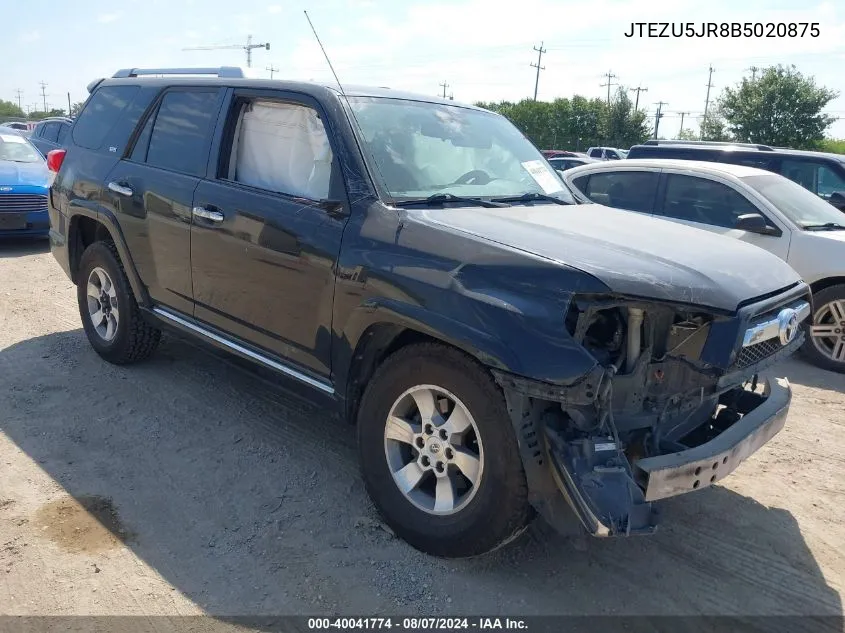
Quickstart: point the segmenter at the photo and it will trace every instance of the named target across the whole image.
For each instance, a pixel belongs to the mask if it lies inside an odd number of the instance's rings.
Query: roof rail
[[[732,142],[714,141],[684,140],[661,140],[649,139],[642,143],[644,145],[678,145],[701,146],[730,147],[740,147],[760,150],[763,151],[774,151],[771,146],[760,144]]]
[[[223,78],[244,78],[243,70],[239,67],[222,66],[215,68],[156,68],[150,69],[136,68],[122,69],[117,71],[112,77],[115,78],[123,78],[156,75],[213,75]]]

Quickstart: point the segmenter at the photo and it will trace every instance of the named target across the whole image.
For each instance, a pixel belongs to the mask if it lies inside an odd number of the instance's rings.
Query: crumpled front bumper
[[[739,465],[776,435],[784,426],[791,402],[792,390],[786,378],[762,378],[763,390],[762,395],[747,393],[748,409],[740,420],[706,443],[680,452],[640,459],[633,464],[635,476],[644,491],[645,501],[653,501],[686,493],[709,486],[733,472]]]

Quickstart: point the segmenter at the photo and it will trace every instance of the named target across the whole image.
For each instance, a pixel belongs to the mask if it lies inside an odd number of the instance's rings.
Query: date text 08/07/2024
[[[357,631],[382,629],[387,630],[394,629],[405,632],[463,630],[524,630],[528,628],[524,619],[518,618],[488,617],[469,618],[465,617],[410,617],[402,618],[380,617],[354,617],[322,618],[308,618],[308,630],[338,630]]]
[[[701,23],[687,22],[631,22],[628,31],[623,33],[625,37],[652,38],[703,38],[707,37],[722,38],[787,38],[820,37],[819,23],[799,22],[743,22],[720,23],[712,22]]]

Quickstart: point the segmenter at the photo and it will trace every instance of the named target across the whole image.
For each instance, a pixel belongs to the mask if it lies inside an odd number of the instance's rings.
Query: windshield
[[[34,163],[44,160],[35,148],[28,143],[24,138],[15,134],[0,134],[0,161],[10,161],[26,163]]]
[[[842,224],[845,219],[845,214],[826,201],[820,198],[800,185],[786,178],[776,175],[757,175],[742,177],[742,180],[774,204],[776,208],[792,221],[801,227],[824,225],[828,223]]]
[[[367,147],[368,159],[372,160],[390,196],[397,201],[425,198],[438,194],[451,194],[455,196],[492,198],[537,194],[550,195],[570,203],[574,202],[557,173],[548,164],[540,152],[506,118],[483,111],[456,106],[389,98],[350,98],[350,102]]]

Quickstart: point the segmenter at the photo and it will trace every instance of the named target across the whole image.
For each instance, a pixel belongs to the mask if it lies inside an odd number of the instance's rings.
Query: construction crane
[[[270,43],[254,44],[252,42],[252,35],[248,35],[246,44],[221,45],[205,46],[183,48],[182,51],[199,50],[239,49],[245,50],[246,54],[247,67],[251,67],[252,57],[252,50],[255,49],[262,48],[266,50],[270,50]]]

